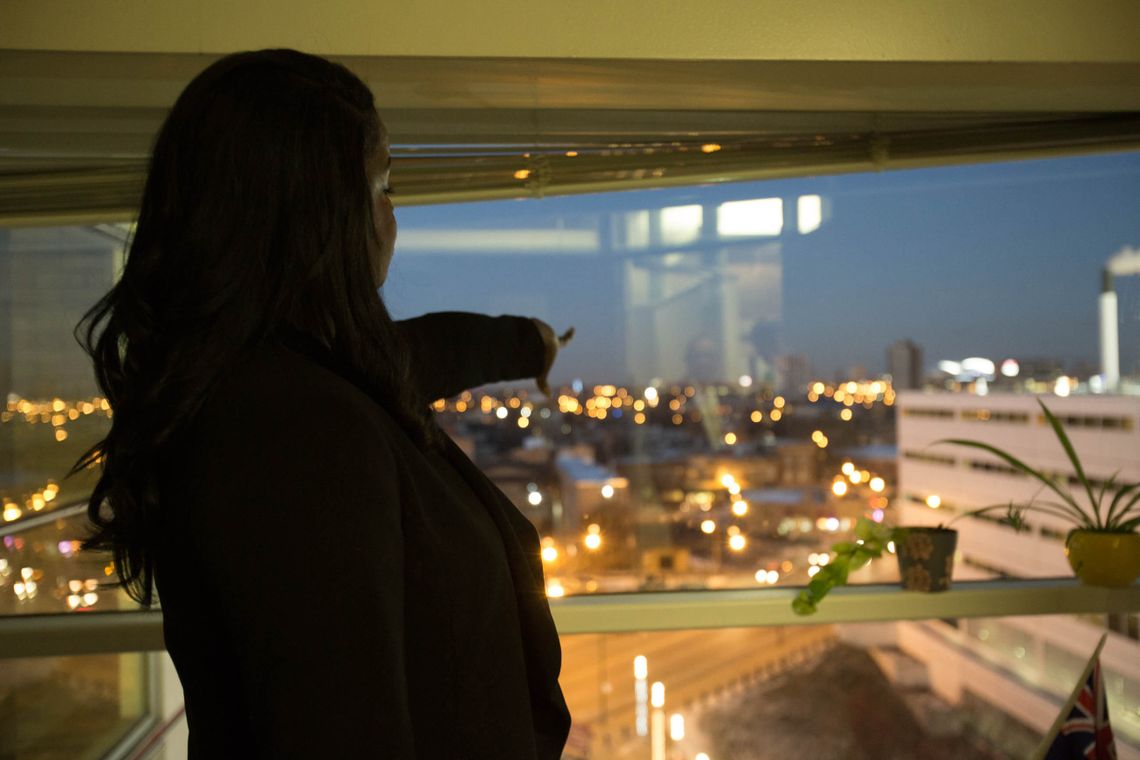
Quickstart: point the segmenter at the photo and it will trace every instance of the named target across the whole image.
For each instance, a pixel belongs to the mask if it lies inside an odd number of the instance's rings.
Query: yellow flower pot
[[[1081,530],[1076,530],[1069,535],[1066,545],[1066,556],[1077,577],[1087,585],[1118,587],[1128,587],[1140,574],[1140,533],[1121,533]]]

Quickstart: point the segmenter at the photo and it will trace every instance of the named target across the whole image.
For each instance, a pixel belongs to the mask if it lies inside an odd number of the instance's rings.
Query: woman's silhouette
[[[377,293],[392,255],[397,230],[389,198],[389,141],[366,85],[340,65],[293,50],[231,54],[208,67],[183,91],[157,137],[135,232],[121,281],[90,311],[80,332],[115,415],[110,433],[77,466],[98,462],[103,472],[88,509],[96,531],[87,546],[113,550],[120,581],[145,605],[157,586],[164,613],[166,642],[185,689],[192,758],[559,758],[571,721],[559,687],[560,647],[548,608],[536,530],[435,425],[426,402],[484,382],[546,376],[559,344],[550,327],[534,319],[445,313],[394,323]]]

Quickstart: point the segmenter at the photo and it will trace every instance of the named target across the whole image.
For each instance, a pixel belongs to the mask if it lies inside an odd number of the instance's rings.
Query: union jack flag
[[[1116,760],[1117,756],[1112,730],[1110,725],[1106,698],[1098,656],[1068,715],[1061,724],[1057,733],[1045,756],[1045,760]]]

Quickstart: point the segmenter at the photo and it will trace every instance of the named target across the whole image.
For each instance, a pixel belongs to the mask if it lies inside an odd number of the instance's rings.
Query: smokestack
[[[1102,288],[1099,300],[1101,368],[1106,392],[1115,392],[1119,385],[1119,347],[1118,336],[1117,299],[1113,284],[1114,274],[1109,265],[1102,272]]]
[[[1108,260],[1102,273],[1102,288],[1099,303],[1100,331],[1100,352],[1105,391],[1114,392],[1118,389],[1120,381],[1119,366],[1119,347],[1117,301],[1113,281],[1115,277],[1140,275],[1140,249],[1125,246]]]

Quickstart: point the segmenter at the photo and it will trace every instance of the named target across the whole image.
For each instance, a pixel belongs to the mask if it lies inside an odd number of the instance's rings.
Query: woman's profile
[[[162,602],[166,643],[184,686],[192,758],[559,758],[571,723],[558,681],[562,653],[546,599],[537,533],[532,525],[436,425],[427,402],[485,382],[545,377],[559,345],[550,328],[539,320],[446,312],[396,323],[378,293],[392,256],[397,231],[389,197],[389,140],[368,88],[342,65],[290,50],[231,54],[208,67],[181,94],[157,136],[136,227],[121,279],[87,316],[80,332],[114,412],[112,429],[76,466],[98,461],[102,474],[88,508],[95,531],[87,546],[112,550],[120,580],[135,598],[148,605],[155,587]]]

